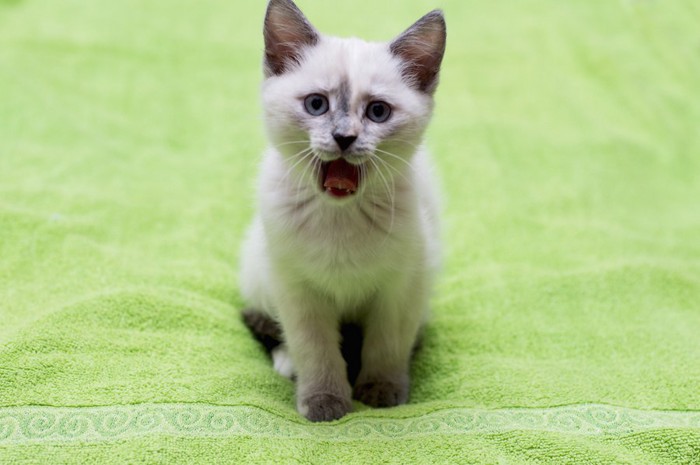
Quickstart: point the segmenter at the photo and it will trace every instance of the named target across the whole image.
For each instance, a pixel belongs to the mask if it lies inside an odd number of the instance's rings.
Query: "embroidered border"
[[[301,419],[296,422],[255,407],[247,406],[219,406],[199,404],[140,404],[98,407],[45,407],[37,406],[0,408],[0,445],[32,442],[93,441],[115,440],[156,434],[195,437],[233,437],[237,436],[283,438],[301,438],[342,441],[347,440],[400,438],[442,434],[453,435],[531,430],[586,435],[621,434],[661,428],[700,428],[700,411],[650,411],[595,404],[577,405],[548,408],[477,409],[461,408],[435,411],[418,417],[402,418],[350,416],[334,424],[312,424]]]

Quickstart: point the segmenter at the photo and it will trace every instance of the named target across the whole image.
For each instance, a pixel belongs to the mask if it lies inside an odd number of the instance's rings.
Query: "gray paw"
[[[339,419],[351,411],[352,406],[350,400],[331,394],[322,393],[313,395],[301,402],[300,411],[306,418],[313,422],[326,421],[331,421]]]
[[[359,383],[354,387],[353,397],[365,404],[372,407],[391,407],[406,403],[408,399],[408,382],[396,382],[384,380],[374,381]]]

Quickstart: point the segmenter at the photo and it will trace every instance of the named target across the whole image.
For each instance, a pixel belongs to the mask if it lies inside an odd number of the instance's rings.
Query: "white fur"
[[[327,393],[349,400],[350,390],[339,348],[338,323],[349,320],[361,323],[366,331],[359,382],[391,378],[406,379],[411,350],[427,312],[432,279],[439,262],[438,202],[429,157],[420,144],[432,111],[432,97],[409,86],[401,77],[401,62],[389,50],[388,45],[322,36],[319,44],[306,50],[301,64],[286,73],[266,79],[262,91],[266,125],[271,145],[263,155],[258,192],[259,208],[242,250],[241,291],[248,304],[280,321],[294,368],[280,354],[274,363],[283,374],[298,373],[297,405],[301,413],[309,411],[304,400],[318,392]],[[350,84],[350,117],[355,128],[362,132],[356,144],[373,153],[356,156],[368,166],[367,179],[363,179],[357,194],[338,200],[321,191],[311,155],[302,160],[296,153],[310,145],[319,159],[331,159],[336,146],[326,124],[304,112],[303,97],[312,93],[328,94],[332,110],[337,103],[335,93],[343,81]],[[393,108],[390,121],[382,125],[362,123],[366,104],[369,99],[389,102]],[[391,157],[376,148],[393,153]]]
[[[288,353],[286,346],[283,344],[272,349],[271,354],[274,370],[284,377],[291,379],[295,376],[292,361]]]

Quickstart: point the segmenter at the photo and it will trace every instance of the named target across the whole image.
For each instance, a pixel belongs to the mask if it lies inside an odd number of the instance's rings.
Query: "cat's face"
[[[389,189],[394,176],[400,175],[418,146],[432,111],[433,101],[432,97],[445,44],[444,21],[440,12],[433,12],[422,19],[390,44],[369,43],[356,39],[343,39],[321,36],[308,22],[290,0],[270,0],[265,23],[266,56],[265,61],[266,78],[263,88],[263,101],[268,132],[274,146],[285,158],[288,168],[287,173],[298,185],[309,184],[332,199],[353,198],[372,188]]]

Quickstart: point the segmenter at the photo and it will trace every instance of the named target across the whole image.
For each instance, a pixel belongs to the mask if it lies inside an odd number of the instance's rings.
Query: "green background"
[[[427,139],[440,173],[445,200],[444,227],[445,265],[433,299],[433,318],[415,363],[411,405],[373,412],[356,403],[357,416],[411,417],[446,408],[550,407],[591,402],[647,410],[700,410],[700,4],[692,1],[384,1],[329,2],[300,0],[299,5],[322,33],[388,41],[433,7],[443,7],[448,22],[448,43],[435,114]],[[237,312],[243,304],[237,286],[238,248],[253,211],[257,164],[265,144],[260,104],[263,1],[143,1],[0,0],[0,406],[88,406],[169,402],[259,406],[295,422],[292,384],[274,374],[265,355],[244,329]],[[662,462],[670,449],[688,463],[700,448],[696,431],[649,437],[666,445],[645,451],[640,436],[576,443],[582,461],[592,458]],[[451,437],[443,443],[484,454],[476,463],[551,458],[545,443],[570,440],[524,432],[516,438]],[[139,442],[100,449],[107,456],[145,449]],[[157,447],[170,452],[195,446],[166,437]],[[38,446],[30,454],[68,454],[72,449]],[[605,455],[611,440],[617,452]]]

